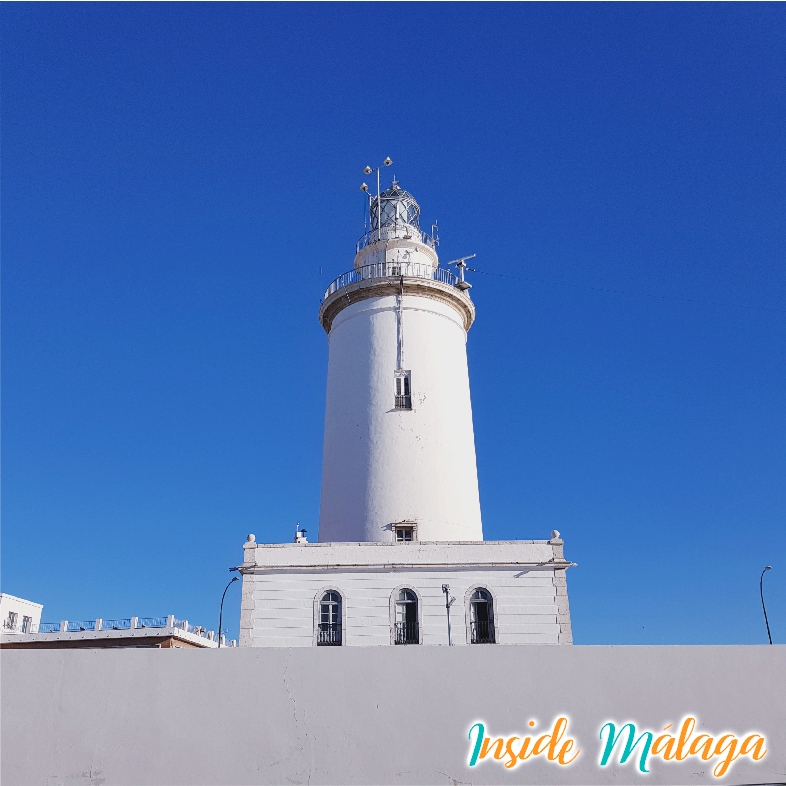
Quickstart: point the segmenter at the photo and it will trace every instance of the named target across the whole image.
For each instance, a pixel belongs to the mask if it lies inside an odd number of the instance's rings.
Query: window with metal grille
[[[30,633],[32,625],[32,618],[29,616],[23,616],[22,623],[21,631],[24,633]]]
[[[342,602],[341,595],[335,591],[328,591],[321,597],[317,638],[317,646],[338,646],[342,644]]]
[[[418,601],[416,593],[409,589],[401,589],[396,602],[395,644],[419,644],[418,618]]]
[[[9,612],[7,619],[5,623],[5,628],[12,631],[16,630],[18,617],[17,613],[13,612]]]
[[[395,409],[412,410],[411,385],[411,371],[397,371],[395,374]]]
[[[472,644],[495,643],[494,617],[493,610],[493,601],[490,593],[482,588],[478,588],[473,593],[470,600],[470,640]]]

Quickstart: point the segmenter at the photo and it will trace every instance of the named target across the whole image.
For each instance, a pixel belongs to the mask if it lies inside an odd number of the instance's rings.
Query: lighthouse
[[[466,347],[467,335],[476,315],[466,281],[439,263],[436,238],[420,228],[420,205],[395,179],[389,188],[369,198],[369,229],[357,243],[353,269],[337,278],[328,288],[319,312],[320,321],[328,336],[329,350],[319,534],[319,542],[387,542],[403,538],[430,541],[478,541],[483,540]]]
[[[293,543],[259,543],[251,533],[243,547],[240,645],[255,647],[438,646],[573,643],[565,571],[574,564],[565,560],[559,531],[544,540],[483,540],[466,345],[475,314],[462,259],[440,266],[435,235],[421,229],[418,201],[395,180],[381,191],[379,167],[376,193],[368,196],[367,230],[356,244],[353,267],[333,280],[323,295],[318,317],[328,339],[328,369],[318,543],[309,542],[298,526]]]

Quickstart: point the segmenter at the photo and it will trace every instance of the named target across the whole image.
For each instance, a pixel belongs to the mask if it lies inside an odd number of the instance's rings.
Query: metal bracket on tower
[[[446,603],[447,621],[448,645],[452,646],[451,628],[450,609],[457,598],[450,596],[450,588],[448,584],[442,584],[442,590],[445,594]]]
[[[404,351],[403,344],[404,340],[403,331],[403,308],[404,286],[404,277],[402,273],[400,280],[400,288],[397,300],[397,371],[403,370],[403,357]]]

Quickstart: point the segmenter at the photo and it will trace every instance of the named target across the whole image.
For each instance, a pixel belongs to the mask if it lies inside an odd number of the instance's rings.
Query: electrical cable
[[[515,280],[559,286],[564,286],[573,288],[619,295],[630,297],[646,297],[664,300],[670,300],[701,305],[706,305],[766,311],[777,313],[786,313],[786,309],[775,309],[766,307],[698,300],[674,296],[641,292],[628,292],[620,290],[576,284],[565,282],[551,281],[529,277],[514,276],[507,274],[492,273],[467,267],[466,271],[470,272],[497,277],[507,278]]]

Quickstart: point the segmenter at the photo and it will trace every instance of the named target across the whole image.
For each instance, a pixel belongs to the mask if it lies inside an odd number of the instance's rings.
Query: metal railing
[[[413,239],[431,248],[435,248],[439,240],[432,236],[412,225],[404,222],[393,222],[395,223],[383,225],[381,228],[372,229],[364,234],[356,243],[356,253],[368,246],[376,242],[394,239]]]
[[[102,630],[122,630],[131,629],[131,618],[126,618],[122,619],[104,619],[102,623]]]
[[[139,617],[112,619],[104,619],[75,622],[70,621],[60,622],[44,622],[37,625],[30,624],[27,630],[22,630],[20,625],[15,630],[26,633],[58,633],[62,631],[64,626],[64,632],[109,631],[114,630],[118,631],[147,628],[166,628],[171,626],[209,640],[215,640],[215,633],[202,626],[193,625],[184,620],[179,620],[173,617],[160,616],[162,617]],[[235,646],[230,643],[226,646]]]
[[[395,395],[395,409],[401,409],[408,410],[412,409],[411,399],[411,395]]]
[[[202,626],[196,626],[191,624],[187,621],[174,618],[174,627],[178,628],[192,634],[205,638],[211,638],[211,634],[216,635],[211,631],[209,631]]]
[[[471,644],[495,643],[495,634],[493,622],[487,621],[474,621],[470,623],[471,639]]]
[[[395,625],[395,644],[419,644],[419,635],[417,623],[409,623],[397,622]]]
[[[344,273],[333,281],[326,290],[323,299],[325,300],[337,291],[351,284],[370,279],[396,277],[418,278],[434,280],[453,286],[459,284],[459,278],[446,268],[434,267],[429,263],[423,263],[400,261],[373,263]]]
[[[138,627],[143,628],[160,628],[167,627],[167,617],[140,617],[138,620]]]
[[[66,632],[94,631],[96,622],[97,621],[93,620],[92,621],[72,622],[68,620],[66,627]]]
[[[342,633],[340,624],[323,623],[319,623],[318,627],[317,642],[318,646],[338,646],[342,644]]]

